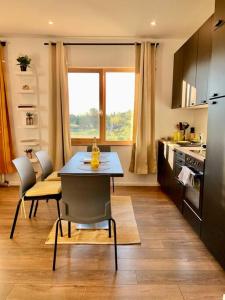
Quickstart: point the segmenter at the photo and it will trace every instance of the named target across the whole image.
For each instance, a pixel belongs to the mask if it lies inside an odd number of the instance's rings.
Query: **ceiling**
[[[1,13],[0,22],[0,35],[15,34],[56,36],[85,37],[121,37],[182,38],[191,34],[213,13],[215,0],[109,0],[16,0],[0,0],[0,9]],[[151,26],[150,21],[156,20],[156,26]],[[49,20],[54,21],[53,25],[48,24]]]

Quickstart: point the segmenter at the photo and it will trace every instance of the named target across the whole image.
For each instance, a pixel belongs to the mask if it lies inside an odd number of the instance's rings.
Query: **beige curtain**
[[[7,91],[6,74],[5,61],[4,48],[0,43],[0,174],[6,174],[10,173],[15,172],[15,170],[12,164],[13,155],[12,142],[10,127],[8,107],[8,96]]]
[[[71,150],[71,144],[69,123],[69,107],[68,84],[67,63],[66,58],[66,54],[65,47],[62,42],[57,42],[56,45],[51,44],[50,49],[50,105],[49,109],[50,113],[49,128],[50,146],[49,151],[53,161],[55,169],[59,169],[70,159],[72,151]]]
[[[157,45],[149,42],[144,42],[140,45],[136,45],[135,60],[135,97],[134,118],[133,141],[132,155],[129,171],[138,174],[147,174],[156,172],[156,164],[155,141],[155,81],[156,59],[156,49]]]

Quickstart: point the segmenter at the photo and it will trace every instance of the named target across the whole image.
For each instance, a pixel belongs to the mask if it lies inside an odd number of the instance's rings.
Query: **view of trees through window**
[[[103,118],[105,121],[105,128],[103,128],[105,135],[105,141],[129,141],[132,139],[133,121],[134,91],[134,72],[129,72],[105,71],[104,81],[102,85],[100,84],[102,73],[98,71],[86,72],[88,71],[82,72],[70,72],[68,75],[69,88],[70,122],[71,138],[78,139],[92,139],[94,136],[103,141],[100,128],[104,125]],[[102,92],[103,84],[105,92],[104,97],[100,97]],[[102,107],[105,107],[105,116],[103,116]]]

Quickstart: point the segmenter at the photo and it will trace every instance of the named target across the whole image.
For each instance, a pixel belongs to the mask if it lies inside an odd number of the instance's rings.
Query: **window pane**
[[[135,77],[134,72],[107,72],[106,75],[106,140],[111,141],[127,141],[132,140],[133,126],[133,119],[134,97],[134,87]]]
[[[99,138],[100,129],[99,108],[99,73],[88,73],[68,73],[69,99],[70,122],[70,126],[71,138],[91,138],[95,137]]]

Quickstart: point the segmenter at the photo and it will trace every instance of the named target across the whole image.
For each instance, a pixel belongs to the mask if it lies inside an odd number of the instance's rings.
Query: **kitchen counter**
[[[165,144],[163,145],[167,145],[171,150],[175,150],[175,149],[180,151],[193,157],[199,160],[200,161],[204,162],[205,158],[204,156],[198,153],[193,152],[190,150],[202,150],[202,147],[192,147],[194,146],[187,147],[181,146],[175,143],[162,140],[161,141]]]

